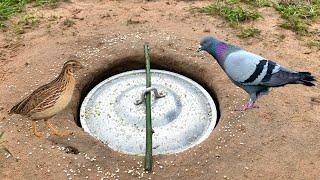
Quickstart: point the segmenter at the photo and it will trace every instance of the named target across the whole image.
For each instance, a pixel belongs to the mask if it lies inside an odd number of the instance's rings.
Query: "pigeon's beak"
[[[199,45],[199,47],[196,51],[196,53],[198,53],[202,51],[203,50],[201,45]]]

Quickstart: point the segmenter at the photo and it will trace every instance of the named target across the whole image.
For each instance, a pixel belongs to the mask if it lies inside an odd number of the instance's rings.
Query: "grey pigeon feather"
[[[272,61],[260,56],[244,50],[238,47],[221,41],[211,36],[204,36],[200,41],[200,46],[198,51],[206,51],[214,57],[230,79],[238,86],[245,90],[250,96],[249,102],[244,105],[241,109],[242,110],[250,109],[254,107],[254,104],[258,97],[267,93],[270,87],[276,87],[283,86],[289,84],[302,84],[308,86],[315,86],[312,82],[317,80],[308,72],[297,72],[290,69],[282,66]]]

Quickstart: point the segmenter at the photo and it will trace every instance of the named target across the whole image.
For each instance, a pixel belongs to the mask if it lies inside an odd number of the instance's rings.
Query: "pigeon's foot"
[[[247,103],[244,105],[243,105],[238,109],[235,110],[237,111],[245,111],[249,109],[258,108],[260,107],[258,106],[257,106],[252,103],[249,102]]]

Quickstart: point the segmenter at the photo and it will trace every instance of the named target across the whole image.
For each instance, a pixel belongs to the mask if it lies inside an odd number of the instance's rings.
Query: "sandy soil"
[[[2,148],[0,152],[0,179],[100,179],[104,177],[111,179],[287,179],[319,179],[320,161],[320,121],[319,86],[311,88],[295,85],[274,89],[269,95],[262,98],[257,103],[261,108],[241,113],[232,110],[246,101],[247,95],[240,89],[235,87],[212,58],[207,54],[194,54],[200,37],[205,34],[204,29],[210,29],[210,34],[297,70],[312,72],[316,77],[320,77],[319,51],[306,47],[304,42],[290,31],[280,29],[275,25],[282,20],[272,8],[260,8],[259,12],[266,18],[247,23],[262,29],[260,38],[242,40],[236,37],[237,31],[228,27],[221,19],[199,14],[192,14],[187,10],[192,6],[208,5],[210,1],[113,1],[74,0],[70,3],[61,3],[57,9],[29,9],[41,18],[39,27],[29,30],[19,39],[9,32],[0,34],[0,49],[1,53],[0,68],[0,132],[5,132],[2,145],[11,152],[11,156]],[[198,146],[179,154],[154,156],[154,173],[143,173],[143,157],[125,155],[113,151],[83,131],[76,123],[76,117],[79,99],[88,87],[99,80],[116,72],[139,67],[138,62],[142,62],[143,42],[149,42],[152,52],[154,66],[172,70],[189,76],[214,90],[220,103],[221,115],[220,121],[215,130],[207,140]],[[59,73],[62,63],[71,58],[80,60],[87,68],[78,74],[78,83],[73,101],[67,109],[52,119],[53,123],[61,129],[73,130],[74,135],[64,138],[47,135],[47,138],[36,138],[30,131],[31,121],[16,115],[9,117],[6,111],[37,87],[53,79]],[[76,23],[70,27],[63,26],[63,22],[67,17]],[[142,22],[138,24],[126,24],[129,18]],[[39,122],[39,128],[43,131],[48,132],[43,122]]]

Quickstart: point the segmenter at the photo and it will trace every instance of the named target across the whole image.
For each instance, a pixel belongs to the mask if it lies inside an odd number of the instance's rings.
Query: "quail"
[[[48,120],[55,115],[63,110],[68,105],[71,100],[75,86],[76,82],[75,81],[74,74],[76,70],[83,68],[80,62],[75,60],[70,60],[65,62],[61,72],[58,77],[49,83],[40,87],[37,89],[27,97],[17,104],[10,110],[9,114],[18,114],[28,118],[32,121],[32,130],[34,134],[38,137],[42,137],[44,133],[42,133],[37,130],[36,123],[37,120],[44,120],[47,126],[52,132],[54,134],[58,136],[64,136],[70,134],[65,132],[64,133],[57,130]]]

